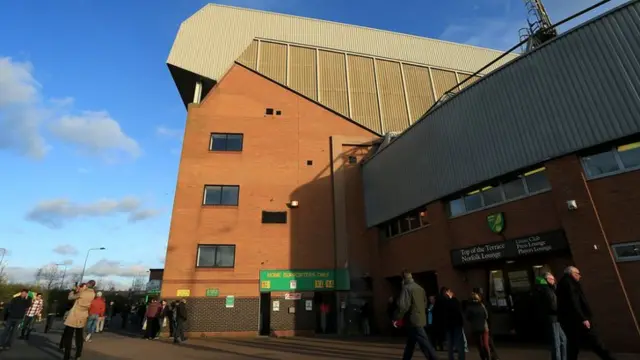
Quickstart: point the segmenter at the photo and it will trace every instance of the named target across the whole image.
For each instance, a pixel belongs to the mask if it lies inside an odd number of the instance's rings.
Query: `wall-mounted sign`
[[[287,292],[292,290],[301,291],[332,291],[341,290],[345,291],[350,289],[349,276],[348,270],[344,269],[332,270],[264,270],[260,271],[260,292],[281,291]]]
[[[235,297],[232,295],[227,295],[225,301],[225,307],[228,308],[233,308],[235,304]]]
[[[219,289],[211,288],[213,289],[206,289],[206,291],[205,296],[210,297],[215,297],[219,296]]]
[[[491,214],[487,216],[487,223],[490,229],[493,233],[500,234],[505,230],[505,222],[504,213],[501,212],[497,213]]]
[[[300,293],[286,293],[284,297],[285,297],[285,300],[300,300],[302,296],[302,294]]]
[[[190,289],[178,289],[176,293],[176,296],[181,297],[189,297],[190,295]]]
[[[312,311],[313,309],[313,301],[311,300],[305,300],[305,310],[308,311]]]
[[[564,232],[561,230],[500,242],[480,245],[461,249],[456,249],[451,251],[451,260],[453,266],[457,266],[490,261],[512,259],[529,255],[565,250],[569,248]]]
[[[274,300],[272,303],[272,308],[274,312],[279,312],[280,308],[280,302],[278,300]]]

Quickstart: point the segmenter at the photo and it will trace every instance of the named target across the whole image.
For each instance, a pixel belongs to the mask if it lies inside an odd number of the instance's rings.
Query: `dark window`
[[[313,161],[311,160],[307,160],[306,164],[309,166],[313,165]]]
[[[214,268],[233,268],[235,264],[235,245],[199,245],[197,255],[197,267]]]
[[[632,243],[623,243],[612,245],[614,252],[615,257],[618,262],[635,261],[640,261],[640,242],[634,242]]]
[[[242,151],[243,145],[243,134],[235,134],[215,133],[211,134],[210,149],[212,151]]]
[[[279,110],[276,110],[276,115],[278,115],[278,116],[282,114],[283,113]]]
[[[616,149],[619,155],[621,162],[625,169],[630,169],[640,167],[640,141],[635,143],[627,144],[628,145],[621,146]]]
[[[348,159],[348,163],[351,164],[356,164],[357,162],[357,157],[353,156],[349,156]]]
[[[502,190],[499,183],[498,183],[482,188],[482,194],[484,202],[484,206],[489,206],[500,203],[504,201],[502,194]]]
[[[282,212],[262,211],[262,223],[267,224],[286,224],[287,222],[287,212],[284,211]]]
[[[621,169],[620,168],[616,159],[614,151],[608,151],[588,156],[583,157],[583,161],[586,172],[588,177],[595,177],[606,174],[616,172]]]
[[[265,114],[268,115],[273,115],[274,113],[274,109],[270,108],[266,108],[266,110]]]
[[[420,223],[422,227],[423,226],[429,225],[428,214],[426,208],[419,210]]]
[[[467,211],[471,211],[482,208],[483,207],[482,196],[480,192],[481,191],[474,191],[472,192],[467,194],[464,198],[464,202],[466,210]]]
[[[551,187],[549,182],[546,176],[545,168],[539,168],[541,169],[534,170],[525,174],[525,181],[527,185],[528,190],[530,194],[550,189]]]
[[[503,183],[503,188],[506,200],[510,200],[525,196],[526,192],[523,179],[521,175],[519,175],[514,178],[508,179]]]
[[[400,232],[397,219],[395,219],[391,221],[389,225],[389,237],[392,237],[398,235]]]
[[[218,205],[237,206],[239,201],[239,186],[235,185],[206,185],[204,191],[204,196],[203,205]]]
[[[449,202],[449,212],[452,217],[454,217],[462,214],[466,212],[465,201],[464,203],[464,198],[459,198]]]

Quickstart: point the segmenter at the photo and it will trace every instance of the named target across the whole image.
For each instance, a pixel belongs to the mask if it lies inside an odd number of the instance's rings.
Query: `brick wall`
[[[185,331],[189,333],[200,333],[205,334],[209,333],[232,332],[252,332],[257,334],[258,330],[259,308],[259,298],[235,298],[234,308],[227,308],[225,305],[226,299],[217,297],[195,297],[188,299],[186,304],[188,321],[187,320]],[[171,301],[177,299],[165,299]]]

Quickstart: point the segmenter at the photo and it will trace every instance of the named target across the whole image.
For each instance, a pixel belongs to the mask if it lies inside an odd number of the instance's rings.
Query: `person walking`
[[[90,281],[77,287],[68,294],[68,299],[75,301],[64,323],[65,327],[62,336],[60,346],[64,351],[64,355],[63,360],[69,360],[71,355],[72,344],[75,336],[76,354],[74,359],[78,360],[81,358],[84,340],[83,333],[83,329],[86,327],[89,314],[89,309],[96,295],[94,289],[96,284],[94,280]]]
[[[144,338],[148,340],[156,339],[158,333],[159,325],[159,320],[161,313],[161,304],[156,300],[158,299],[152,298],[146,310],[146,326]]]
[[[584,339],[599,357],[604,360],[611,360],[615,359],[599,338],[594,328],[592,321],[592,312],[589,305],[580,283],[581,279],[581,274],[578,268],[570,266],[565,269],[564,274],[558,284],[556,292],[557,298],[557,307],[558,319],[565,333],[567,340],[567,360],[577,360],[581,343]]]
[[[361,308],[360,314],[362,327],[362,331],[364,336],[369,336],[371,333],[371,324],[370,326],[372,314],[370,303],[367,301],[365,301]]]
[[[174,334],[174,343],[179,344],[186,340],[184,333],[184,328],[186,320],[187,322],[188,317],[186,305],[186,299],[182,298],[177,304],[174,310],[175,325]]]
[[[173,338],[174,334],[175,324],[174,314],[177,303],[176,301],[173,301],[165,307],[164,314],[165,318],[167,321],[169,328],[169,338]]]
[[[445,325],[446,338],[448,350],[448,360],[454,360],[454,353],[457,352],[459,360],[464,360],[466,354],[465,347],[464,320],[461,304],[452,290],[446,287],[441,288],[441,293],[443,296],[443,306]]]
[[[8,305],[5,306],[3,317],[5,321],[5,327],[0,338],[0,349],[5,350],[9,350],[11,347],[15,332],[21,322],[24,318],[27,311],[32,306],[32,299],[28,297],[29,291],[28,289],[22,289],[18,296],[12,298]]]
[[[86,330],[87,334],[85,340],[86,342],[90,342],[93,334],[100,331],[100,318],[104,319],[104,314],[106,310],[106,305],[101,292],[97,292],[96,297],[92,301],[89,308],[89,315],[87,321]]]
[[[27,310],[24,318],[20,337],[18,338],[28,340],[29,336],[32,331],[37,318],[40,317],[44,306],[44,303],[42,293],[37,293],[35,299],[32,300],[32,304]]]
[[[466,318],[469,323],[473,336],[477,343],[480,357],[481,360],[491,360],[491,353],[489,341],[488,311],[482,302],[479,294],[474,292],[471,297],[466,309]]]
[[[397,308],[394,317],[394,327],[398,327],[397,322],[403,319],[408,315],[407,332],[407,340],[403,355],[403,360],[410,360],[414,355],[416,342],[426,358],[430,360],[436,360],[437,356],[433,347],[430,342],[425,330],[427,320],[426,315],[427,297],[424,289],[414,281],[411,273],[405,270],[402,273],[403,284],[401,292],[396,304]]]
[[[547,272],[541,277],[536,277],[536,287],[537,301],[540,305],[541,315],[546,326],[549,340],[551,356],[551,360],[567,360],[567,338],[558,320],[558,304],[556,292],[556,279],[552,274]]]

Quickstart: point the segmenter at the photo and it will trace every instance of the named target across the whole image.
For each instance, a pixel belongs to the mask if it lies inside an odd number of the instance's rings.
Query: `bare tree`
[[[143,277],[138,276],[133,279],[131,289],[132,292],[141,292],[145,290],[146,283],[145,282],[145,278]]]
[[[42,286],[45,290],[51,290],[54,286],[54,285],[60,281],[62,274],[58,267],[55,265],[47,265],[40,268],[36,271],[36,282]]]
[[[6,263],[7,262],[4,261],[0,262],[0,284],[4,284],[4,283],[8,282],[8,277],[6,273]]]

